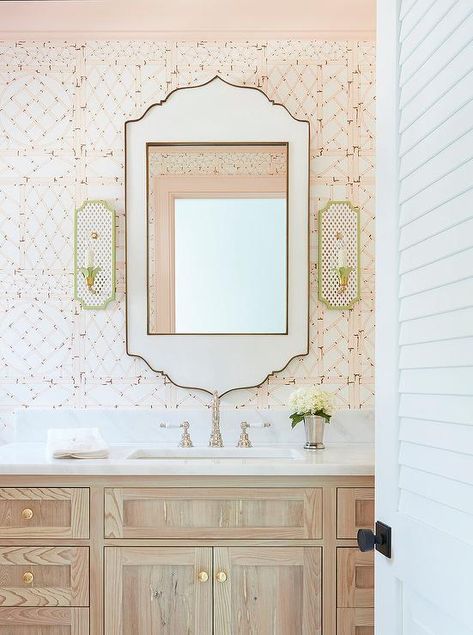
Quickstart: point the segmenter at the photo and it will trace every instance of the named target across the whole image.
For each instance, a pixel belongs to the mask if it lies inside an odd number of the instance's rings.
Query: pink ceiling
[[[82,35],[98,36],[177,37],[187,38],[204,37],[312,37],[333,39],[350,38],[373,38],[375,30],[375,0],[33,0],[3,0],[0,4],[0,37],[50,35],[54,37],[64,37]]]

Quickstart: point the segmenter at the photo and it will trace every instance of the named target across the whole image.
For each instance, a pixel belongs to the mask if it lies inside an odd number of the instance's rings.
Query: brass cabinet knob
[[[34,576],[32,572],[28,571],[23,574],[23,582],[26,584],[30,584],[33,582],[34,578]]]
[[[201,571],[198,575],[198,580],[201,582],[207,582],[209,578],[209,576],[207,572],[205,571]]]
[[[227,574],[223,571],[219,571],[216,575],[216,580],[221,583],[225,582],[227,579]]]
[[[32,510],[29,508],[24,508],[22,512],[22,518],[26,520],[30,520],[33,516],[34,515],[33,510]]]

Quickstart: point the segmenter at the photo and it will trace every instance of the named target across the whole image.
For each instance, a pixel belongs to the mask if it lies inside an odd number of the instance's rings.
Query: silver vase
[[[323,441],[325,424],[325,420],[322,416],[308,415],[304,417],[304,424],[306,437],[306,441],[304,448],[308,450],[316,450],[325,448]]]

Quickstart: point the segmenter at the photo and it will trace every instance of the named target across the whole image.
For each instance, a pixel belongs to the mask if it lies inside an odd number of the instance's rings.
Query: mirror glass
[[[147,269],[148,335],[239,334],[286,334],[288,315],[287,289],[288,271],[288,160],[287,143],[147,143]]]

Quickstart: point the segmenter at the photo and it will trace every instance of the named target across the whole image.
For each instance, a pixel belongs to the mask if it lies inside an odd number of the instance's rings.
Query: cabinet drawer
[[[72,538],[77,539],[89,537],[89,497],[87,488],[0,488],[0,538]]]
[[[355,539],[359,528],[370,528],[374,527],[374,488],[338,488],[337,495],[337,538],[342,539]]]
[[[89,635],[89,615],[88,609],[82,608],[0,608],[0,635]]]
[[[337,607],[374,607],[374,557],[373,552],[362,553],[357,548],[337,548]]]
[[[147,489],[119,488],[105,489],[105,537],[110,538],[207,538],[276,539],[280,538],[303,539],[316,539],[322,537],[322,490],[318,488],[298,488],[262,489],[238,488],[151,488]]]
[[[374,635],[374,609],[370,608],[339,608],[337,611],[337,635]]]
[[[87,606],[89,602],[89,547],[0,547],[0,607],[27,606],[35,607],[42,606]]]

